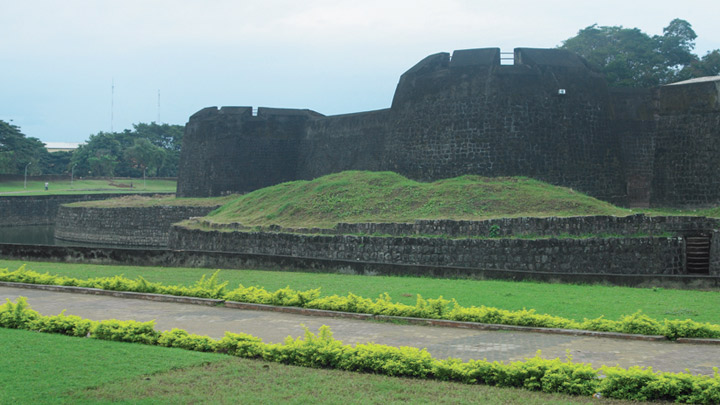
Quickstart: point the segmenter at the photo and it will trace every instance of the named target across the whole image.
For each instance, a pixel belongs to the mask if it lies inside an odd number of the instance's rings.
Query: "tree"
[[[635,28],[629,29],[618,26],[609,27],[593,25],[580,30],[576,36],[563,42],[561,48],[572,51],[584,57],[592,67],[603,73],[611,86],[626,87],[650,87],[698,76],[707,71],[712,71],[714,56],[708,56],[708,62],[703,62],[693,52],[697,36],[690,23],[681,19],[674,19],[663,30],[663,36],[650,36]]]
[[[720,50],[716,49],[717,50],[710,51],[700,59],[693,62],[680,72],[680,78],[683,80],[695,77],[714,76],[720,75]]]
[[[48,153],[44,145],[39,139],[25,136],[17,126],[8,123],[4,121],[0,120],[0,173],[11,174],[24,174],[25,168],[28,163],[32,163],[28,168],[28,174],[36,175],[48,172],[46,162],[50,159]]]
[[[71,164],[76,165],[75,173],[81,175],[141,177],[147,168],[147,175],[176,177],[179,155],[184,128],[178,125],[158,124],[153,122],[149,124],[143,123],[134,124],[132,130],[127,129],[121,132],[102,132],[91,136],[87,143],[74,152]]]
[[[79,175],[106,176],[114,176],[116,167],[118,163],[118,156],[121,156],[121,145],[114,133],[109,133],[102,132],[91,136],[85,145],[80,145],[73,155],[71,162],[72,165],[77,165],[74,172]]]
[[[148,139],[152,144],[161,148],[165,151],[165,155],[162,164],[156,168],[156,176],[172,177],[177,175],[177,170],[184,131],[184,127],[179,125],[158,124],[154,122],[149,124],[141,123],[133,125],[134,131],[138,137]]]
[[[162,165],[166,155],[166,151],[160,147],[153,145],[147,138],[137,138],[132,147],[125,149],[124,154],[125,159],[130,162],[131,166],[140,169],[145,173],[146,168],[157,173]]]

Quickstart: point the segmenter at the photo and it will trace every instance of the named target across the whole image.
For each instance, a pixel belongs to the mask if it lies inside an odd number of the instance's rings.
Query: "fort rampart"
[[[249,191],[290,180],[307,179],[345,170],[390,170],[417,180],[433,180],[467,174],[491,176],[528,176],[581,191],[614,203],[637,206],[659,205],[681,207],[695,207],[720,204],[720,177],[716,175],[720,159],[720,77],[704,78],[651,89],[613,89],[577,55],[558,49],[515,48],[513,65],[501,65],[499,48],[461,50],[428,56],[401,76],[390,109],[327,117],[309,110],[259,108],[255,115],[251,107],[206,108],[190,117],[184,138],[178,177],[178,196],[210,196]]]

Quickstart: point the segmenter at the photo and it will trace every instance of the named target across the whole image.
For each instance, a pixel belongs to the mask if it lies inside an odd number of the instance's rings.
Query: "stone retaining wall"
[[[720,220],[706,217],[674,216],[645,216],[643,213],[624,217],[608,216],[551,217],[544,218],[528,217],[492,219],[481,221],[436,220],[418,220],[412,223],[340,223],[332,228],[286,228],[278,226],[264,227],[263,231],[294,233],[329,234],[345,235],[349,234],[407,236],[440,235],[452,237],[484,237],[535,236],[539,237],[565,235],[580,236],[594,235],[649,236],[654,235],[663,236],[668,233],[675,235],[683,235],[701,231],[709,231],[720,228]],[[212,229],[253,230],[239,223],[223,224],[216,224],[200,218],[199,222]]]
[[[13,244],[0,244],[0,258],[17,260],[54,261],[73,263],[116,264],[138,266],[187,267],[201,267],[213,269],[271,269],[277,271],[328,272],[350,274],[443,277],[460,277],[482,279],[528,280],[579,283],[608,283],[619,285],[647,287],[688,288],[693,289],[720,288],[720,276],[692,275],[622,274],[583,274],[551,273],[436,266],[378,263],[311,258],[220,252],[153,249],[103,248],[91,247],[23,245]]]
[[[168,245],[168,232],[171,224],[193,217],[206,215],[218,206],[205,207],[171,206],[99,208],[62,206],[58,211],[55,229],[55,237],[64,240],[101,244],[164,247]]]
[[[192,230],[174,225],[170,232],[169,247],[175,249],[205,251],[240,252],[246,254],[275,255],[336,260],[414,265],[442,266],[496,270],[561,273],[640,274],[670,275],[683,273],[685,265],[685,246],[681,237],[605,238],[579,239],[455,239],[416,237],[385,237],[342,235],[314,235],[266,232],[233,232]],[[710,274],[719,275],[718,268],[712,268]]]
[[[0,197],[0,227],[6,227],[36,225],[50,225],[54,224],[58,209],[61,205],[80,201],[101,200],[120,197],[128,195],[145,195],[140,193],[134,193],[130,194],[95,194],[73,195],[53,195],[31,196],[4,196]],[[148,195],[154,195],[159,193],[153,193]]]

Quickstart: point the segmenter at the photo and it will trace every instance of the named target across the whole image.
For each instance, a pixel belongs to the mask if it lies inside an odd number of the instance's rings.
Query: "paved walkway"
[[[14,301],[19,296],[27,297],[31,307],[45,315],[55,315],[66,309],[66,314],[96,320],[113,319],[145,321],[156,320],[156,329],[163,330],[181,328],[189,332],[219,338],[227,331],[248,333],[261,338],[266,342],[281,342],[288,336],[303,336],[303,324],[315,333],[322,324],[330,326],[335,338],[349,344],[373,342],[386,345],[425,348],[436,358],[456,357],[464,360],[479,359],[510,361],[533,357],[539,349],[545,358],[564,358],[570,353],[574,361],[590,363],[596,367],[603,365],[619,365],[626,368],[633,366],[652,366],[654,370],[678,372],[688,369],[693,373],[712,374],[712,366],[720,366],[720,345],[702,345],[639,341],[605,338],[572,336],[525,332],[491,331],[395,324],[347,319],[316,317],[269,312],[173,303],[5,287],[0,287],[0,300],[10,299]]]

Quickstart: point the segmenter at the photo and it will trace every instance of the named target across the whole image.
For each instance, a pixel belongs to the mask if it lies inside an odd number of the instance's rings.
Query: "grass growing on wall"
[[[3,388],[0,392],[0,403],[102,403],[118,401],[136,403],[234,403],[240,398],[245,403],[348,403],[348,398],[360,403],[509,403],[543,404],[550,403],[599,403],[592,399],[514,389],[353,373],[335,370],[321,370],[169,348],[71,337],[11,329],[0,328],[0,380]]]
[[[411,222],[417,219],[437,219],[478,220],[490,218],[526,216],[627,215],[631,212],[566,188],[523,177],[505,177],[491,178],[469,175],[427,183],[414,181],[392,172],[349,171],[329,175],[310,181],[295,181],[265,188],[240,196],[209,215],[208,219],[218,223],[239,222],[248,226],[276,224],[289,227],[330,227],[339,222]]]
[[[460,279],[440,279],[416,277],[362,276],[331,274],[250,270],[226,270],[219,273],[218,282],[229,281],[229,288],[234,289],[240,284],[247,286],[260,286],[273,291],[288,286],[297,290],[306,290],[320,287],[322,296],[354,294],[374,298],[387,291],[394,301],[414,306],[418,294],[425,298],[454,298],[463,306],[489,306],[509,310],[534,309],[539,313],[550,314],[580,321],[603,316],[607,319],[615,320],[640,310],[645,314],[656,319],[690,319],[700,322],[720,323],[720,291],[698,291],[655,288],[635,288],[594,285],[577,285],[528,282],[488,281]],[[209,275],[213,271],[206,269],[118,266],[14,261],[0,260],[0,268],[16,269],[26,263],[27,268],[35,271],[85,279],[93,277],[110,277],[121,274],[129,278],[143,277],[149,281],[172,285],[192,286],[204,273]]]
[[[131,196],[125,196],[103,200],[91,201],[85,201],[67,204],[65,206],[75,207],[110,208],[133,207],[176,206],[201,207],[210,207],[224,204],[236,196],[230,196],[207,198],[177,198],[172,195],[163,195],[149,196],[133,195]]]
[[[23,181],[16,181],[0,182],[0,195],[22,195],[79,194],[115,193],[152,192],[175,192],[177,183],[173,180],[155,179],[147,179],[145,183],[140,179],[117,179],[95,180],[81,180],[75,179],[71,185],[70,179],[50,180],[48,192],[44,190],[45,181],[35,181],[28,180],[26,189]],[[132,182],[132,188],[129,187]]]

